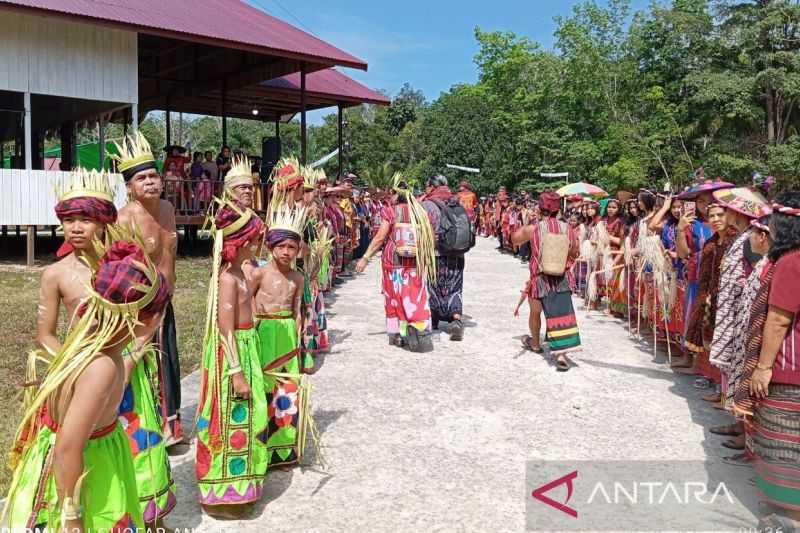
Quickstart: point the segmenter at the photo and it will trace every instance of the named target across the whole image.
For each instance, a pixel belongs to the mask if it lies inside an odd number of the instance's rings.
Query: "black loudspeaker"
[[[263,181],[268,179],[274,167],[277,163],[281,156],[281,142],[279,137],[267,137],[262,139],[262,160],[260,172],[260,176]]]

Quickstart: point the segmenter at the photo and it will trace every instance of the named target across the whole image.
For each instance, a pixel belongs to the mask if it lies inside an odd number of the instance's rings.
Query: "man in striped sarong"
[[[541,313],[544,312],[546,323],[545,340],[560,372],[570,369],[566,354],[579,348],[581,343],[574,309],[572,304],[570,284],[567,274],[578,254],[579,248],[577,234],[565,223],[556,218],[560,208],[560,197],[555,192],[544,192],[539,199],[541,218],[537,223],[524,226],[512,235],[512,242],[517,245],[527,242],[531,245],[529,297],[530,312],[529,321],[530,335],[523,336],[523,345],[526,349],[539,353],[543,353],[539,336],[541,327]],[[548,275],[541,272],[544,233],[567,235],[569,250],[562,275]]]
[[[745,369],[734,398],[736,412],[747,416],[752,428],[752,450],[755,462],[756,484],[764,500],[781,511],[762,518],[758,529],[792,531],[800,530],[800,192],[787,192],[780,195],[774,204],[770,228],[775,240],[768,254],[770,263],[765,267],[761,288],[751,309],[747,340]]]

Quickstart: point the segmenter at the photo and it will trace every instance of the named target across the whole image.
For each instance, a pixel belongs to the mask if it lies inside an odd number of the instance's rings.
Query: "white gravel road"
[[[622,322],[578,309],[584,352],[574,355],[575,368],[559,374],[548,358],[521,350],[519,336],[526,332],[526,319],[511,316],[528,272],[524,264],[494,250],[495,241],[480,239],[477,247],[467,257],[464,312],[469,316],[464,342],[451,342],[444,333],[436,336],[434,353],[412,354],[389,346],[385,337],[378,262],[374,260],[367,272],[345,283],[329,302],[329,326],[335,346],[314,378],[313,412],[322,434],[326,471],[317,466],[271,471],[266,478],[265,497],[248,521],[218,522],[204,515],[197,502],[193,452],[172,460],[179,487],[179,505],[168,519],[168,526],[199,531],[273,532],[324,531],[524,531],[526,502],[525,463],[530,460],[708,459],[717,466],[725,453],[707,429],[727,419],[698,398],[704,391],[693,389],[691,378],[674,376],[660,356],[654,360],[651,344],[634,342]],[[752,519],[757,500],[748,481],[751,469],[723,466],[722,473],[750,509],[737,519]],[[197,375],[186,379],[184,420],[192,420],[197,394]],[[705,529],[736,529],[710,520]]]

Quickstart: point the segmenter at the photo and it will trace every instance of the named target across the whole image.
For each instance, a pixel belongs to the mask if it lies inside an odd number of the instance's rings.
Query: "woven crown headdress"
[[[138,232],[118,225],[110,225],[105,229],[108,237],[105,246],[97,241],[98,251],[102,256],[116,241],[130,241],[141,249],[144,262],[134,262],[134,266],[144,274],[150,285],[130,284],[132,288],[144,294],[138,300],[121,304],[110,301],[95,291],[91,284],[86,287],[87,295],[83,303],[84,313],[70,330],[64,342],[57,352],[44,355],[40,352],[32,352],[29,356],[26,375],[26,386],[23,418],[17,430],[14,440],[15,444],[10,456],[10,465],[14,471],[6,510],[13,508],[11,504],[19,493],[23,473],[17,468],[18,462],[35,437],[41,422],[39,414],[46,401],[62,387],[70,388],[85,369],[97,358],[116,335],[123,329],[132,338],[140,311],[152,302],[159,292],[161,279],[155,265],[146,254],[144,245]],[[46,376],[38,383],[36,362],[46,362],[48,366]]]
[[[115,142],[115,146],[118,154],[111,154],[110,157],[116,161],[118,170],[122,173],[124,178],[127,180],[139,171],[151,168],[155,168],[155,161],[150,144],[140,131],[136,131],[135,133],[124,138],[121,144]]]
[[[225,188],[229,190],[241,185],[253,185],[252,166],[248,156],[242,156],[240,157],[234,157],[231,168],[226,175],[224,180]]]
[[[268,227],[270,231],[277,230],[286,230],[302,236],[305,228],[307,213],[307,207],[298,205],[292,208],[284,204],[274,209],[270,214],[270,218],[268,221]]]
[[[312,190],[316,188],[317,185],[320,181],[327,180],[327,177],[323,169],[316,169],[309,167],[304,171],[304,188],[308,190]]]
[[[114,175],[104,170],[98,171],[94,169],[90,170],[80,167],[73,170],[70,175],[68,180],[55,186],[56,194],[59,202],[80,197],[93,197],[113,203],[116,186],[116,180]]]

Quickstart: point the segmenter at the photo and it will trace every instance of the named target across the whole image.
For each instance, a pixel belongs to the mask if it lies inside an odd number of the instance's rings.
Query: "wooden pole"
[[[104,168],[105,152],[105,128],[104,119],[102,115],[99,117],[98,124],[99,130],[98,134],[99,146],[99,165],[100,169]]]
[[[35,236],[36,236],[36,226],[34,225],[27,226],[26,239],[26,262],[27,266],[32,267],[34,264]]]
[[[24,131],[25,167],[28,171],[32,169],[32,134],[31,111],[31,96],[30,92],[24,92]]]
[[[171,144],[171,116],[169,100],[167,100],[165,115],[166,137],[166,145],[168,148]]]
[[[307,105],[306,82],[306,66],[304,62],[301,67],[301,164],[305,166],[307,158],[307,135],[306,112]]]
[[[139,128],[138,106],[135,102],[131,107],[132,123],[132,129],[135,133]]]
[[[343,174],[343,156],[344,158],[343,149],[343,109],[341,104],[338,104],[338,151],[338,177],[341,177]]]
[[[227,119],[226,113],[227,101],[227,85],[224,79],[222,84],[221,99],[221,106],[222,128],[222,145],[227,146],[228,142]]]

